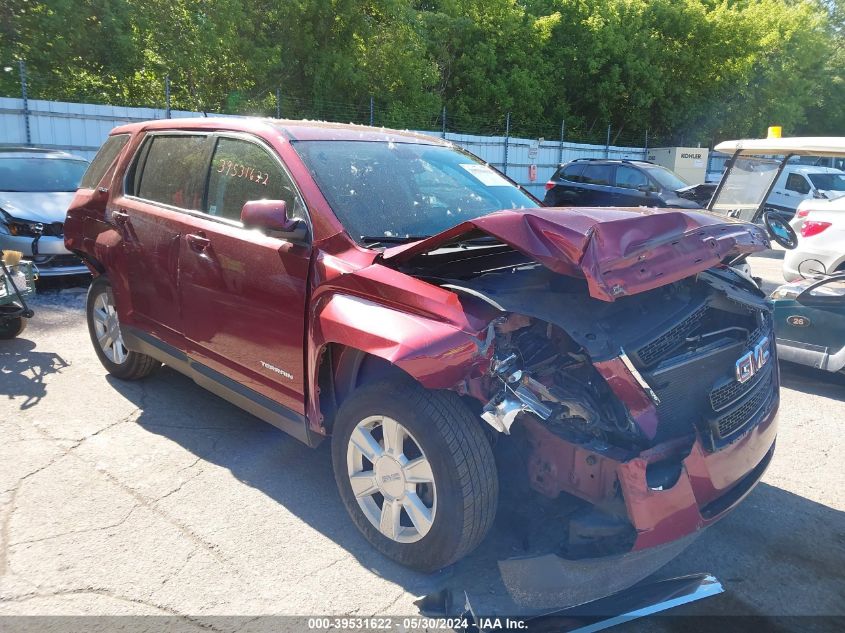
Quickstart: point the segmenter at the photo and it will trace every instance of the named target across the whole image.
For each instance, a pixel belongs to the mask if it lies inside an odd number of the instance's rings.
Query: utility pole
[[[507,111],[506,118],[506,125],[504,145],[504,158],[503,173],[507,176],[508,166],[508,161],[510,126],[511,113]]]
[[[279,119],[281,118],[281,98],[280,89],[281,88],[277,87],[276,92],[276,118]]]
[[[560,133],[559,156],[558,165],[563,163],[564,144],[565,132],[565,120],[562,120],[561,124]]]
[[[605,151],[605,158],[609,158],[609,150],[611,134],[611,125],[609,124],[607,128],[606,146]]]
[[[371,94],[370,99],[370,106],[369,121],[369,125],[372,126],[374,125],[374,98]]]
[[[444,139],[446,138],[447,124],[446,118],[447,114],[446,107],[445,104],[442,109],[442,138]]]
[[[165,80],[165,118],[171,118],[171,86],[170,79],[169,75],[166,75]]]
[[[23,111],[25,127],[25,136],[27,145],[31,145],[31,132],[29,115],[28,100],[27,80],[26,65],[24,60],[19,60],[19,69],[21,88],[21,92],[23,104]]]

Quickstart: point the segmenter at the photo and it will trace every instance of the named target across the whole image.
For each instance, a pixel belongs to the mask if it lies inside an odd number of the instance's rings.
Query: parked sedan
[[[845,197],[829,201],[816,200],[806,202],[807,206],[800,209],[790,224],[798,235],[798,243],[795,249],[786,252],[783,265],[783,275],[785,280],[789,282],[804,278],[809,278],[845,270]]]
[[[0,250],[18,251],[35,263],[42,277],[86,273],[90,272],[80,259],[65,248],[63,240],[63,229],[66,211],[88,166],[88,161],[81,157],[58,151],[24,147],[0,148]]]

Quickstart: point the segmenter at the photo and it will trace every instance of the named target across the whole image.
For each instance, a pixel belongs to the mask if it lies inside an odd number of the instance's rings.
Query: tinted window
[[[438,233],[463,221],[503,209],[538,207],[538,203],[497,172],[465,152],[446,146],[378,141],[295,141],[294,145],[338,218],[353,238],[422,236]]]
[[[802,194],[806,194],[810,192],[810,186],[806,179],[801,174],[790,174],[787,179],[785,187],[788,190],[794,191]]]
[[[616,186],[631,189],[636,189],[641,186],[650,186],[650,182],[647,176],[640,170],[627,165],[619,165],[616,170]]]
[[[0,157],[0,191],[17,192],[64,192],[75,191],[88,165],[87,161],[79,160],[38,157],[17,158],[7,157]]]
[[[137,167],[142,169],[136,195],[145,199],[190,210],[199,210],[202,205],[203,186],[207,169],[206,136],[183,135],[165,136],[156,135],[152,137],[147,148],[139,156],[146,159]]]
[[[116,135],[108,138],[97,153],[94,159],[85,173],[80,184],[80,188],[93,189],[99,184],[108,169],[113,163],[123,147],[125,146],[129,139],[129,135]]]
[[[582,163],[575,163],[567,166],[560,172],[559,177],[565,180],[576,182],[581,182],[581,176],[585,165]]]
[[[213,156],[210,174],[207,212],[211,215],[240,221],[242,207],[247,201],[264,199],[285,201],[290,212],[299,217],[303,217],[303,209],[293,183],[279,164],[265,149],[254,143],[242,140],[221,138],[218,142]]]
[[[612,169],[613,169],[612,165],[588,165],[585,169],[582,178],[583,183],[598,185],[611,185]]]

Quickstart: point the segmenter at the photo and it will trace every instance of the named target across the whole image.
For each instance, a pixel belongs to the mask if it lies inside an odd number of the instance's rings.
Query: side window
[[[616,186],[621,188],[636,189],[642,186],[650,186],[650,182],[646,174],[636,168],[626,165],[619,165],[616,170]]]
[[[806,179],[803,175],[793,173],[788,176],[785,187],[788,190],[797,192],[801,194],[808,194],[810,191],[810,186]]]
[[[100,182],[108,169],[114,162],[118,155],[131,137],[127,134],[109,136],[98,152],[86,171],[80,183],[80,188],[91,189],[95,188]]]
[[[583,183],[597,185],[611,185],[612,165],[588,165],[585,169],[582,178]]]
[[[135,193],[138,197],[189,210],[201,210],[204,179],[207,169],[207,160],[206,145],[208,137],[199,135],[155,135],[141,151],[136,169],[141,169],[140,175],[135,173],[137,185]]]
[[[210,215],[239,221],[243,205],[248,201],[264,199],[285,201],[290,214],[299,217],[304,217],[304,208],[292,182],[277,160],[263,148],[255,143],[238,139],[220,138],[214,151],[210,172],[207,207],[206,211]]]
[[[584,163],[573,163],[563,169],[560,174],[560,178],[574,182],[581,182],[581,175],[584,169]]]

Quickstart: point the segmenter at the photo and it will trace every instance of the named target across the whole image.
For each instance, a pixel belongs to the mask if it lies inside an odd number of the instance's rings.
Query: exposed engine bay
[[[725,265],[653,290],[607,302],[588,297],[581,280],[561,275],[531,263],[514,264],[506,250],[492,258],[505,264],[488,271],[463,268],[461,278],[442,274],[456,271],[452,262],[442,266],[435,256],[414,258],[415,275],[454,291],[468,302],[483,301],[501,314],[490,323],[485,345],[493,348],[488,372],[467,391],[483,404],[479,414],[497,435],[497,448],[508,455],[507,473],[520,478],[513,466],[518,464],[526,475],[510,503],[525,503],[530,489],[555,502],[548,509],[564,529],[563,541],[554,545],[556,555],[574,559],[624,553],[637,548],[637,535],[643,531],[626,505],[623,470],[641,467],[643,493],[671,490],[677,483],[698,437],[707,452],[716,452],[736,441],[766,416],[777,403],[771,344],[772,315],[763,295],[750,280]],[[748,375],[738,374],[741,359],[751,358]],[[491,258],[478,258],[473,263],[491,264]]]
[[[508,434],[517,417],[523,413],[532,414],[545,422],[548,427],[564,437],[580,443],[595,441],[626,447],[636,447],[640,441],[637,427],[593,366],[584,350],[567,335],[559,326],[512,313],[495,324],[496,333],[495,350],[490,372],[501,385],[493,398],[485,405],[482,418],[494,428]]]

